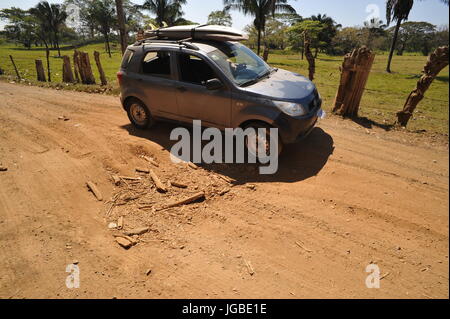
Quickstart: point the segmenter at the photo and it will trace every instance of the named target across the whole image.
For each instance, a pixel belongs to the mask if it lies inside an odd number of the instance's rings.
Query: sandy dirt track
[[[177,218],[178,209],[161,212],[159,225],[164,225],[165,241],[149,240],[128,250],[119,247],[107,226],[106,203],[97,201],[85,186],[87,180],[95,181],[107,200],[116,190],[110,179],[112,171],[129,176],[143,163],[138,154],[144,152],[155,157],[162,166],[156,170],[163,179],[175,169],[169,158],[169,134],[174,125],[161,123],[151,130],[142,132],[132,128],[116,97],[44,89],[0,82],[0,163],[9,170],[0,174],[0,298],[9,298],[336,298],[449,298],[449,281],[448,146],[431,138],[397,131],[369,130],[350,121],[331,116],[320,123],[309,138],[301,144],[287,147],[280,161],[280,170],[275,176],[261,177],[246,167],[204,167],[194,174],[205,177],[219,173],[235,179],[237,185],[226,195],[195,204],[183,212],[185,219]],[[66,266],[75,260],[79,262],[81,281],[80,289],[66,289]],[[366,289],[366,266],[372,262],[379,266],[383,277],[380,289]],[[250,276],[245,261],[251,262],[255,273]],[[65,122],[57,119],[63,115],[71,120]],[[257,185],[255,191],[248,187],[248,183]]]

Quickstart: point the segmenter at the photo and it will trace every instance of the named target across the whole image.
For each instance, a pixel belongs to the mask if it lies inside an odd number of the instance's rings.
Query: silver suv
[[[194,120],[201,120],[203,126],[223,129],[240,127],[244,129],[249,127],[260,128],[279,128],[280,143],[293,143],[305,137],[311,132],[322,113],[321,107],[322,101],[314,84],[303,76],[284,70],[272,68],[250,49],[238,42],[192,41],[145,40],[128,47],[123,59],[121,68],[117,75],[121,89],[121,101],[133,125],[141,129],[149,127],[157,120],[169,120],[190,123]]]

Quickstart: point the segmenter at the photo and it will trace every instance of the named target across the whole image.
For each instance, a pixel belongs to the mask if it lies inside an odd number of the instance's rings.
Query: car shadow
[[[325,166],[329,158],[334,153],[334,140],[330,135],[320,128],[316,127],[307,138],[297,144],[286,145],[279,159],[278,171],[274,174],[270,175],[261,175],[259,171],[260,164],[209,164],[203,163],[198,165],[206,170],[226,176],[234,180],[234,184],[239,185],[247,183],[282,182],[290,183],[302,181],[317,175]],[[170,141],[170,132],[181,125],[178,124],[159,122],[152,129],[146,130],[139,130],[130,124],[121,127],[131,135],[145,140],[149,140],[159,145],[170,152],[172,147],[178,141]]]

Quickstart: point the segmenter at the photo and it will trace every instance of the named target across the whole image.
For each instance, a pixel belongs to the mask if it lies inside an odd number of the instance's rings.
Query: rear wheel
[[[135,127],[139,129],[144,129],[149,128],[154,125],[154,120],[149,110],[145,104],[139,100],[133,98],[128,101],[126,105],[127,114],[131,122]]]
[[[265,153],[261,156],[270,155],[271,143],[278,143],[278,156],[280,155],[283,149],[283,144],[279,136],[272,136],[270,130],[273,127],[267,124],[259,122],[255,122],[249,124],[244,127],[244,130],[250,128],[254,129],[253,130],[252,134],[245,138],[245,144],[248,152],[257,157],[258,157],[258,151],[260,144]],[[261,128],[266,129],[266,136],[259,136],[257,130]]]

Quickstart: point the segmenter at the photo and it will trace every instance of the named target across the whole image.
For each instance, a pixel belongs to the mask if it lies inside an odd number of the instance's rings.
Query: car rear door
[[[223,89],[215,90],[208,90],[203,83],[208,80],[214,78],[224,81],[218,72],[204,59],[200,55],[177,52],[177,79],[176,94],[178,105],[178,111],[183,121],[189,123],[193,120],[201,120],[205,126],[211,126],[221,128],[225,128],[230,127],[231,121],[231,92],[229,88],[224,85]]]
[[[174,65],[175,53],[169,50],[154,49],[150,49],[145,52],[143,60],[141,61],[140,70],[136,78],[135,85],[139,87],[139,91],[142,92],[144,102],[150,109],[154,116],[174,119],[178,119],[178,108],[176,96],[176,88],[177,82],[175,79],[175,73]]]

